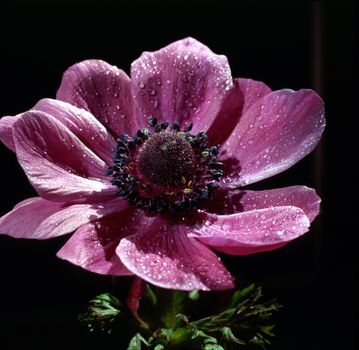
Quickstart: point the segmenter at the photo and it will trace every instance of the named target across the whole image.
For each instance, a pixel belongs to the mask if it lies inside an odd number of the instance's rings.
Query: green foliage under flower
[[[91,332],[106,332],[110,334],[125,334],[124,329],[126,325],[134,335],[130,341],[127,350],[134,350],[151,349],[155,350],[170,349],[195,349],[214,350],[237,349],[265,349],[274,335],[273,330],[274,326],[270,319],[273,313],[281,307],[276,300],[262,301],[262,289],[253,285],[235,292],[224,300],[220,300],[223,305],[222,310],[214,314],[204,317],[196,315],[209,307],[201,305],[201,301],[206,302],[206,294],[193,291],[189,293],[176,291],[152,290],[148,285],[145,295],[141,301],[141,306],[137,313],[131,313],[129,309],[115,297],[107,293],[99,295],[91,300],[87,311],[79,317]]]

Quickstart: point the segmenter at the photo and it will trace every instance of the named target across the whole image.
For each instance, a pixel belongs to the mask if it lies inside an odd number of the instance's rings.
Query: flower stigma
[[[175,212],[197,207],[200,202],[210,199],[214,190],[219,187],[217,183],[223,175],[223,163],[216,161],[220,145],[209,146],[207,133],[200,132],[195,135],[191,133],[192,123],[182,129],[178,123],[174,122],[170,129],[168,121],[157,123],[157,118],[148,119],[148,124],[151,129],[141,128],[132,137],[124,133],[117,139],[117,146],[114,151],[113,158],[114,165],[107,169],[107,174],[112,176],[112,184],[118,187],[118,196],[124,197],[130,205],[149,211],[161,212],[168,211]]]

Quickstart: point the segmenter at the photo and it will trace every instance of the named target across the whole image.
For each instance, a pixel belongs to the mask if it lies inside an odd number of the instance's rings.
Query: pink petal
[[[131,219],[133,214],[133,209],[129,208],[83,226],[78,229],[56,255],[60,258],[66,260],[85,269],[99,274],[120,275],[130,275],[132,274],[122,263],[115,251],[121,239],[130,233],[124,228]]]
[[[112,152],[116,145],[116,141],[103,125],[90,113],[82,109],[73,106],[65,102],[51,99],[42,99],[34,106],[33,110],[38,110],[46,113],[52,116],[63,124],[85,144],[92,151],[109,165],[112,164]]]
[[[188,38],[173,43],[158,51],[152,52],[144,52],[141,57],[132,63],[131,72],[133,91],[140,114],[145,118],[156,116],[163,120],[171,122],[177,121],[183,126],[187,123],[194,122],[193,132],[206,131],[220,109],[223,101],[232,84],[231,72],[226,57],[214,54],[210,49],[194,39]]]
[[[13,126],[17,118],[9,116],[5,116],[0,119],[0,139],[7,147],[13,151],[15,151],[15,146],[13,138],[12,133]]]
[[[191,229],[183,225],[172,225],[157,217],[151,224],[141,228],[135,235],[122,239],[117,249],[117,253],[126,267],[135,274],[148,282],[161,287],[180,290],[191,290],[195,289],[206,290],[219,290],[231,288],[234,286],[232,277],[221,262],[219,258],[211,251],[193,238],[188,238],[187,233]]]
[[[315,190],[304,186],[292,186],[288,187],[269,190],[256,191],[240,190],[232,190],[222,189],[215,191],[213,200],[209,201],[204,204],[206,212],[207,211],[218,214],[232,214],[240,212],[279,206],[293,206],[302,209],[308,217],[311,223],[319,213],[320,207],[320,197],[316,194]]]
[[[106,164],[90,150],[70,131],[62,124],[52,117],[42,112],[25,112],[15,124],[13,132],[17,156],[20,164],[23,168],[31,183],[42,198],[57,201],[69,201],[84,198],[91,198],[91,200],[101,200],[114,197],[116,190],[105,175]]]
[[[300,209],[296,207],[286,206],[281,206],[249,211],[230,215],[220,215],[205,213],[201,213],[203,216],[203,225],[195,230],[191,236],[196,238],[203,243],[212,247],[222,252],[235,255],[244,255],[267,251],[279,248],[308,231],[310,223],[306,214]]]
[[[117,199],[99,204],[73,204],[69,203],[53,202],[38,197],[28,199],[20,203],[10,212],[0,218],[0,232],[16,238],[41,239],[47,239],[63,235],[74,231],[81,226],[93,220],[95,220],[111,213],[118,211],[127,206],[126,202],[120,199]]]
[[[277,174],[289,168],[313,150],[319,141],[325,126],[324,109],[323,102],[317,94],[310,90],[300,90],[296,92],[291,90],[278,90],[267,95],[255,103],[241,118],[237,126],[222,148],[220,159],[226,163],[227,169],[227,178],[223,179],[223,184],[229,186],[236,186],[249,184]]]
[[[234,79],[232,88],[229,92],[224,101],[221,109],[214,121],[208,130],[207,134],[212,145],[221,144],[229,137],[236,126],[241,116],[256,102],[263,97],[271,92],[271,89],[263,83],[255,80],[238,78],[240,79]]]
[[[137,129],[141,126],[133,113],[131,89],[129,77],[121,70],[101,60],[87,60],[71,66],[64,74],[61,85],[57,93],[57,99],[62,100],[76,106],[84,109],[96,116],[116,137],[123,133],[134,134]]]

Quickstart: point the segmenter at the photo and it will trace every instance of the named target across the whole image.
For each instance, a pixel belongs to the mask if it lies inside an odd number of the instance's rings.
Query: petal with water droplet
[[[275,189],[258,191],[240,190],[234,190],[222,188],[214,192],[213,200],[204,203],[205,210],[216,214],[231,214],[259,209],[263,209],[271,207],[286,206],[292,206],[297,207],[303,210],[311,221],[312,222],[319,213],[320,205],[320,197],[317,195],[315,190],[304,186],[290,186],[292,187],[279,188]]]
[[[87,60],[71,66],[64,74],[61,85],[57,93],[57,99],[61,100],[82,108],[90,112],[95,116],[111,131],[113,135],[118,136],[123,133],[134,134],[137,129],[146,125],[145,121],[139,120],[133,112],[133,103],[130,80],[126,73],[114,66],[100,60]],[[127,118],[118,118],[120,112]],[[119,106],[120,110],[116,107]]]
[[[220,260],[213,252],[199,242],[192,238],[187,237],[188,230],[185,226],[177,225],[172,225],[159,218],[146,227],[144,227],[135,235],[122,239],[117,249],[117,253],[126,267],[135,274],[148,282],[161,287],[182,290],[191,290],[195,289],[206,290],[220,290],[234,287],[233,279]]]
[[[145,118],[156,116],[163,120],[171,122],[179,122],[182,126],[194,122],[193,132],[206,131],[218,112],[224,99],[232,85],[231,73],[226,56],[214,54],[209,48],[192,38],[188,38],[176,42],[158,51],[152,52],[144,52],[140,58],[133,62],[131,69],[132,86],[136,104],[139,110],[139,114]]]
[[[233,186],[246,185],[272,176],[289,168],[313,150],[319,141],[324,130],[325,124],[323,101],[313,90],[301,90],[297,91],[287,90],[279,90],[268,94],[251,106],[240,119],[232,134],[222,146],[219,159],[225,163],[225,172],[229,179],[223,186]]]
[[[271,92],[271,89],[262,82],[249,79],[238,78],[233,81],[234,85],[227,95],[217,116],[208,130],[207,134],[212,144],[222,144],[231,134],[231,133],[238,123],[242,115],[258,100]]]
[[[13,129],[13,133],[18,161],[24,170],[29,180],[41,197],[47,199],[61,202],[85,198],[91,201],[99,201],[113,197],[116,192],[116,188],[110,184],[105,174],[106,164],[87,147],[67,128],[61,123],[46,113],[38,111],[25,112],[16,122]]]
[[[81,226],[89,222],[100,218],[127,207],[127,202],[121,199],[117,199],[97,204],[80,204],[57,202],[50,201],[37,197],[22,201],[10,212],[0,218],[0,233],[4,234],[17,238],[40,239],[48,239],[70,233],[74,231]]]
[[[75,232],[57,254],[59,258],[66,260],[85,269],[96,273],[110,275],[132,275],[132,272],[127,269],[116,254],[116,249],[121,239],[131,233],[122,229],[133,214],[133,209],[128,209],[120,211],[113,215],[108,216],[99,220],[92,222],[81,227]]]
[[[310,222],[306,214],[300,208],[289,206],[280,206],[261,209],[228,215],[220,215],[205,213],[201,213],[203,225],[195,229],[191,236],[219,251],[229,254],[238,255],[244,255],[273,250],[281,247],[304,234],[309,228]],[[209,225],[204,223],[209,221]]]
[[[12,133],[14,123],[16,122],[17,118],[15,117],[9,116],[5,116],[0,119],[0,140],[10,149],[14,151],[15,151],[15,146]]]
[[[32,109],[42,111],[52,116],[63,124],[81,140],[84,144],[109,165],[112,165],[112,152],[116,145],[116,141],[104,126],[90,113],[82,109],[75,107],[68,103],[62,101],[50,99],[42,99]]]

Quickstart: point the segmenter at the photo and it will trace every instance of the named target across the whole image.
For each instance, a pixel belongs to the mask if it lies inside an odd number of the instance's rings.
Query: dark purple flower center
[[[153,132],[146,128],[140,129],[131,137],[125,134],[120,136],[113,157],[114,165],[108,168],[108,174],[113,176],[112,183],[119,188],[118,195],[123,197],[133,206],[151,211],[177,211],[195,207],[202,201],[211,198],[213,190],[219,187],[216,183],[223,174],[222,168],[223,164],[216,161],[219,145],[209,147],[208,138],[204,132],[200,132],[195,135],[191,134],[192,124],[181,130],[178,123],[173,124],[171,130],[167,130],[170,123],[164,122],[157,124],[157,118],[151,118],[149,122]]]
[[[154,135],[145,142],[139,150],[135,161],[137,166],[138,171],[146,182],[154,185],[161,186],[169,190],[175,189],[183,184],[183,179],[193,179],[196,168],[196,157],[193,148],[189,142],[175,132],[162,132]]]

